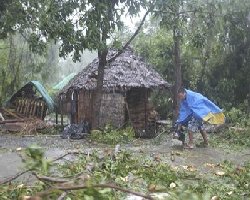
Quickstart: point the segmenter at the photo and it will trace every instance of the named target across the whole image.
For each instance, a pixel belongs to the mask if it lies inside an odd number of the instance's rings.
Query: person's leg
[[[206,147],[208,146],[208,137],[206,131],[206,125],[207,127],[206,123],[205,123],[202,121],[200,121],[199,129],[203,139],[203,144],[202,142],[201,146]]]
[[[179,138],[180,142],[181,140],[183,145],[185,144],[185,133],[184,132],[180,132]]]
[[[188,132],[189,140],[188,145],[193,147],[194,142],[193,141],[193,132],[191,131]]]
[[[205,130],[200,130],[202,136],[204,141],[204,146],[208,146],[208,139],[207,134]]]
[[[193,141],[193,132],[192,131],[188,131],[188,137],[189,137],[188,141],[189,139],[188,143],[183,142],[183,148],[186,149],[193,149],[194,148]]]
[[[188,134],[188,140],[187,144],[184,145],[184,148],[192,149],[194,147],[193,134],[193,133],[197,131],[196,119],[193,116],[188,122],[187,128]]]

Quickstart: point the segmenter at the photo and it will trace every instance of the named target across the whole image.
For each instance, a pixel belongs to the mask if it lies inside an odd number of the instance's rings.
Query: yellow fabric
[[[209,123],[210,124],[216,124],[216,125],[220,124],[224,124],[225,120],[225,116],[222,112],[213,114],[211,112],[209,113],[204,118],[203,116],[203,120]]]

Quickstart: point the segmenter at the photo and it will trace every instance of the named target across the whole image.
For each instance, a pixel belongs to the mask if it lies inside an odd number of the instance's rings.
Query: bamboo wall
[[[104,126],[106,124],[111,124],[116,127],[120,127],[124,125],[125,121],[125,101],[123,95],[119,93],[107,93],[109,94],[104,94],[102,98],[100,114],[100,118],[99,122],[100,126]]]
[[[79,94],[78,105],[78,118],[77,122],[79,123],[86,122],[84,121],[92,122],[93,108],[93,93],[89,91],[80,90],[78,94]]]
[[[151,131],[155,130],[154,124],[155,125],[157,114],[152,105],[148,100],[149,95],[149,91],[144,88],[137,88],[129,90],[126,95],[126,99],[122,94],[118,93],[107,93],[103,94],[101,105],[100,113],[99,126],[102,127],[106,124],[111,124],[116,127],[122,127],[126,121],[126,113],[128,113],[128,117],[132,124],[134,129],[140,134],[143,132],[150,137],[155,134]],[[77,109],[76,113],[72,113],[72,105],[71,94],[68,95],[67,100],[63,105],[71,112],[67,113],[72,117],[71,123],[77,123],[88,122],[92,124],[94,115],[93,114],[94,95],[93,92],[81,90],[73,93],[75,94],[74,100],[77,104]]]
[[[69,115],[71,119],[71,123],[82,123],[87,121],[88,122],[92,124],[94,115],[93,114],[94,94],[92,93],[94,92],[81,90],[77,92],[75,90],[74,95],[74,101],[75,101],[77,105],[77,109],[76,113],[73,112],[72,107],[72,103],[74,103],[72,100],[72,93],[67,95],[66,99],[64,99],[62,105],[63,113]],[[101,104],[99,124],[101,128],[102,127],[106,124],[111,124],[116,127],[119,127],[125,124],[125,108],[124,97],[119,93],[105,93],[107,94],[103,94]]]

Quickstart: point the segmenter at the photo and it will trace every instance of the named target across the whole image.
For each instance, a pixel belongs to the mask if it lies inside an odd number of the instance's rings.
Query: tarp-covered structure
[[[63,88],[64,87],[68,84],[71,79],[76,75],[76,73],[72,73],[67,76],[62,79],[64,80],[62,80],[54,86],[53,87],[54,90],[62,90]]]
[[[165,89],[170,87],[170,84],[161,77],[150,65],[143,61],[143,59],[135,54],[131,48],[128,48],[111,63],[106,66],[104,72],[103,93],[100,112],[98,121],[100,126],[110,123],[118,127],[122,126],[129,121],[139,135],[143,133],[145,135],[150,127],[151,122],[154,122],[157,114],[152,104],[149,100],[150,92],[154,89]],[[69,114],[71,118],[71,123],[82,123],[87,121],[91,124],[94,119],[93,110],[95,93],[96,91],[98,67],[99,60],[97,58],[80,72],[61,90],[58,98],[61,112]],[[114,49],[110,49],[108,53],[107,60],[115,56],[119,52]]]
[[[14,109],[15,112],[21,116],[28,117],[35,117],[43,119],[46,115],[46,114],[54,111],[54,106],[55,106],[54,102],[42,84],[38,81],[31,81],[27,83],[16,92],[15,92],[12,96],[7,102],[6,107],[12,109]]]

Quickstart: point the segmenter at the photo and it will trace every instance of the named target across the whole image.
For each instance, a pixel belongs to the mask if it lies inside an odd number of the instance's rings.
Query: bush
[[[105,126],[103,130],[92,130],[91,133],[91,139],[102,143],[110,144],[127,143],[133,140],[135,133],[132,127],[127,127],[124,129],[116,129],[109,124]]]
[[[250,125],[250,119],[247,113],[242,111],[243,110],[233,107],[231,110],[225,113],[226,117],[226,121],[234,126],[238,125],[243,126],[245,127]]]

